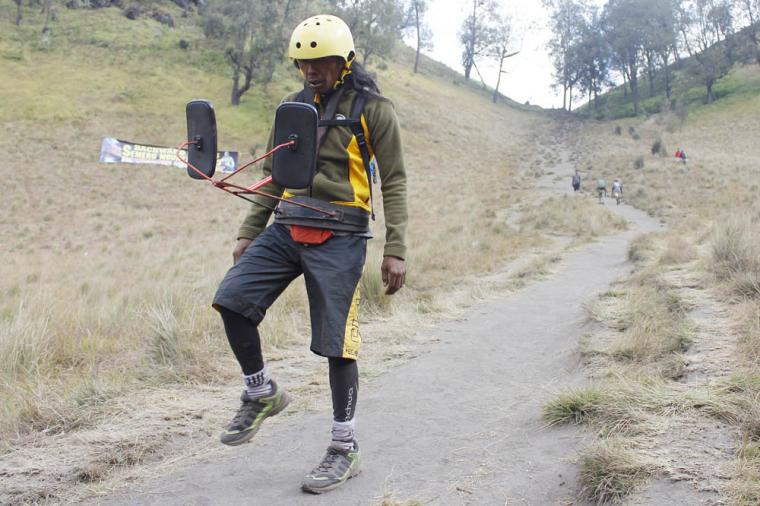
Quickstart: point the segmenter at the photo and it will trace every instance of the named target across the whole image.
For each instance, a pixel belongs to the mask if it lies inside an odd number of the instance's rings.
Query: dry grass
[[[641,458],[639,454],[625,447],[624,443],[618,440],[606,440],[585,450],[580,458],[581,466],[578,479],[580,488],[580,496],[596,504],[605,504],[619,501],[630,494],[645,482],[655,473],[656,469],[655,465]]]
[[[753,157],[760,120],[760,96],[744,95],[691,111],[685,121],[670,115],[619,121],[620,131],[634,127],[640,138],[616,134],[608,122],[589,122],[583,125],[581,164],[606,177],[620,177],[625,185],[628,202],[668,221],[669,232],[641,237],[630,248],[629,257],[640,269],[634,280],[616,288],[589,308],[594,321],[604,321],[610,328],[586,339],[584,354],[594,375],[601,375],[608,381],[624,376],[626,382],[642,384],[654,375],[662,380],[669,391],[679,392],[694,425],[701,415],[721,420],[720,432],[740,428],[745,441],[739,453],[734,478],[726,490],[735,504],[757,504],[760,496],[757,485],[760,468],[756,454],[760,392],[758,387],[760,346],[760,314],[757,291],[760,269],[756,260],[760,257],[757,196],[760,180]],[[677,301],[680,293],[695,293],[710,289],[719,299],[709,298],[713,310],[722,315],[726,307],[731,318],[724,328],[701,330],[700,360],[722,360],[712,371],[734,370],[729,378],[709,377],[702,380],[707,386],[685,385],[668,380],[677,379],[690,367],[681,354],[692,332],[682,319],[687,306]],[[710,349],[720,345],[709,341],[709,332],[738,333],[738,350]],[[656,141],[674,151],[679,146],[690,155],[686,165],[676,162],[670,152],[665,157],[651,152]],[[670,286],[665,274],[677,268],[690,273],[695,281],[679,287]],[[653,444],[654,431],[627,436],[628,442]],[[760,69],[754,64],[741,70],[756,78]],[[643,332],[632,332],[631,325],[640,326]],[[659,423],[676,423],[669,417]],[[628,402],[641,401],[629,395]],[[596,405],[597,414],[604,411]]]
[[[633,363],[638,367],[645,367],[648,373],[657,370],[668,377],[676,377],[682,363],[674,356],[686,350],[690,341],[690,330],[685,320],[685,306],[673,289],[664,282],[656,268],[645,268],[616,290],[607,292],[586,308],[590,320],[603,324],[615,332],[614,337],[597,344],[588,341],[582,353],[606,356],[616,362]],[[616,370],[614,362],[604,366]],[[637,252],[641,250],[640,244],[634,246]]]
[[[712,271],[720,282],[726,282],[730,284],[733,292],[739,297],[760,298],[760,224],[758,220],[739,212],[735,211],[717,222],[714,226],[713,237],[711,243],[711,253]]]
[[[548,231],[559,234],[565,234],[580,238],[587,239],[619,232],[627,229],[627,222],[619,216],[613,213],[603,206],[599,206],[593,199],[585,198],[581,195],[567,195],[559,197],[551,197],[537,205],[525,209],[518,222],[523,228],[541,231]]]

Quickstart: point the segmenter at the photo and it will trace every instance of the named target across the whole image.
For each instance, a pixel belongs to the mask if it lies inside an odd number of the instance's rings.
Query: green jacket
[[[399,125],[393,106],[387,99],[369,98],[364,106],[362,121],[371,156],[375,161],[380,178],[386,229],[386,242],[383,255],[404,259],[406,255],[405,237],[408,217],[407,204],[406,174],[403,159]],[[370,209],[369,184],[358,145],[350,126],[331,126],[328,131],[318,154],[317,171],[312,187],[312,197],[338,204],[362,208],[369,213]],[[238,238],[254,239],[266,226],[271,214],[269,209],[254,204],[239,229]],[[335,113],[349,117],[356,90],[346,89]],[[287,198],[294,195],[308,195],[308,190],[287,191],[273,183],[261,189],[262,191]],[[277,202],[270,198],[256,195],[253,199],[273,208]],[[271,156],[263,163],[263,172],[266,177],[271,174]],[[284,101],[294,101],[298,92],[285,96]],[[269,133],[268,151],[273,147],[273,132]],[[323,104],[316,104],[321,116],[323,112]]]

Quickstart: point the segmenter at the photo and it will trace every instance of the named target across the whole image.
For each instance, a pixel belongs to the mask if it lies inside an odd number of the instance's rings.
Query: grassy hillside
[[[693,63],[690,57],[686,57],[679,63],[670,65],[671,99],[669,106],[666,98],[665,79],[661,70],[657,72],[652,84],[653,94],[647,75],[642,75],[639,79],[639,114],[648,115],[664,112],[668,107],[683,117],[691,110],[697,109],[708,101],[705,84],[688,70]],[[757,66],[752,58],[746,56],[754,52],[748,45],[736,51],[745,56],[733,66],[727,74],[716,81],[713,87],[714,98],[718,101],[728,97],[734,97],[742,99],[754,96],[760,93],[760,77],[754,70]],[[632,95],[628,86],[617,86],[600,95],[597,106],[592,103],[577,108],[576,112],[601,119],[627,118],[634,116]],[[739,38],[739,44],[748,44],[745,40]]]

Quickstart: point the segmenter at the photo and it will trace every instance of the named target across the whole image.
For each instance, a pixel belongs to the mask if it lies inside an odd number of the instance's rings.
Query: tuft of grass
[[[665,249],[661,254],[658,262],[663,265],[679,265],[687,263],[696,259],[698,255],[695,246],[682,234],[677,231],[669,235],[665,245]]]
[[[579,475],[580,495],[584,498],[597,504],[605,504],[620,501],[648,480],[657,471],[655,465],[642,459],[633,451],[629,449],[620,441],[608,440],[592,446],[581,455],[581,463]]]
[[[587,312],[590,318],[606,325],[617,332],[614,339],[607,343],[603,350],[608,356],[617,361],[630,362],[643,366],[660,363],[658,369],[669,377],[674,377],[682,368],[680,360],[672,360],[674,354],[679,354],[687,349],[691,341],[691,330],[685,321],[685,307],[683,302],[671,288],[661,280],[656,269],[650,268],[642,271],[618,291],[602,294],[601,299],[588,307]],[[633,254],[637,255],[646,247],[650,246],[650,238],[642,239]],[[669,370],[668,364],[676,369]]]
[[[561,393],[544,406],[543,410],[542,417],[548,426],[553,426],[569,424],[582,424],[597,413],[599,403],[602,399],[603,393],[598,387],[590,387],[588,388],[573,390]]]
[[[760,297],[760,225],[744,214],[736,212],[715,223],[711,247],[711,259],[714,273],[719,280],[729,283],[736,294],[745,297]]]
[[[640,264],[649,262],[653,257],[657,249],[656,235],[652,233],[639,235],[631,241],[627,254],[628,260],[635,264]]]

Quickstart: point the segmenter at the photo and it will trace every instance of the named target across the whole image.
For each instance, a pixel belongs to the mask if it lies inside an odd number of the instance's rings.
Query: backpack
[[[373,192],[372,183],[377,181],[375,170],[375,165],[372,161],[361,120],[362,111],[367,100],[367,95],[363,90],[353,86],[357,93],[352,104],[349,117],[341,119],[335,119],[335,112],[346,87],[353,84],[350,74],[345,79],[344,83],[330,98],[325,107],[324,117],[319,119],[318,126],[318,144],[320,148],[326,137],[327,129],[332,126],[346,126],[350,127],[355,137],[362,157],[362,161],[366,172],[370,196],[370,213],[373,220],[375,219],[373,200]],[[304,89],[296,96],[295,101],[314,105],[314,94]]]

